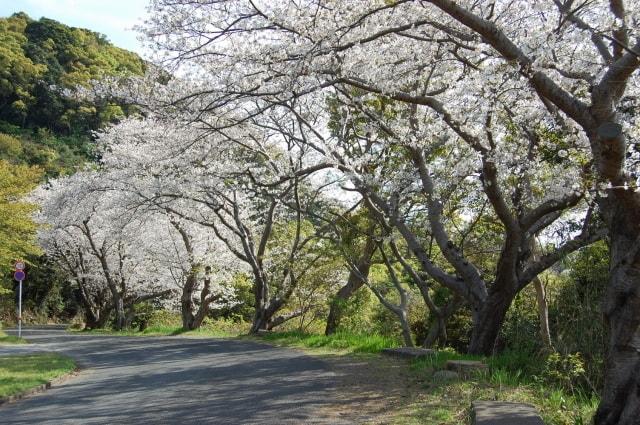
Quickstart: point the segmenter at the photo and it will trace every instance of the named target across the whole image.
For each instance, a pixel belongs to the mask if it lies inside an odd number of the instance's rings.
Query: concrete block
[[[528,404],[497,401],[477,401],[472,402],[472,425],[544,425],[543,421],[535,407]]]
[[[435,350],[413,347],[402,347],[400,348],[388,348],[382,350],[382,354],[390,356],[403,358],[410,359],[416,359],[428,357],[433,355],[437,352]]]

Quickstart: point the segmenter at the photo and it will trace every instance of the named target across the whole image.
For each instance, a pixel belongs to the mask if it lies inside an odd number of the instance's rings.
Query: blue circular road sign
[[[21,281],[25,279],[26,275],[26,273],[25,272],[21,270],[17,270],[14,274],[14,279],[18,281]]]

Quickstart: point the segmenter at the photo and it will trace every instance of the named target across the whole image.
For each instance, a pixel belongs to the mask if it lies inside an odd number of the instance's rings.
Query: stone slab
[[[402,347],[400,348],[388,348],[382,350],[382,354],[390,356],[403,358],[410,359],[414,359],[425,358],[433,355],[437,352],[435,350],[413,347]]]
[[[497,401],[477,401],[472,402],[472,425],[545,425],[535,407],[528,404]]]
[[[483,370],[488,369],[488,365],[480,361],[464,360],[448,360],[445,365],[445,369],[449,370],[458,371],[456,372],[471,370]]]

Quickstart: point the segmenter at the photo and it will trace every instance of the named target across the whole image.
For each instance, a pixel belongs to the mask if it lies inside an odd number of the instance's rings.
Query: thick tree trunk
[[[254,334],[261,330],[266,330],[268,326],[269,320],[266,304],[263,300],[256,299],[256,303],[255,312],[250,333]]]
[[[275,312],[271,312],[272,309],[268,308],[261,308],[260,310],[256,309],[256,313],[250,331],[250,333],[254,334],[261,330],[268,330],[272,327],[271,324]]]
[[[268,284],[262,276],[262,271],[254,268],[254,298],[255,302],[254,306],[255,310],[254,316],[250,333],[254,334],[261,330],[266,330],[269,319],[267,310],[269,306],[269,289]]]
[[[636,193],[631,189],[613,189],[609,194],[608,212],[610,244],[610,278],[603,305],[603,311],[609,340],[607,356],[605,362],[604,385],[601,402],[595,417],[595,425],[637,425],[640,421],[640,364],[640,193]]]
[[[217,300],[219,296],[210,297],[210,281],[207,277],[204,281],[204,285],[200,295],[200,303],[199,307],[197,311],[193,317],[191,324],[191,330],[200,328],[205,318],[209,312],[211,303]]]
[[[325,330],[325,335],[330,335],[336,332],[341,320],[346,301],[359,289],[365,284],[363,278],[368,278],[371,265],[371,259],[376,248],[375,241],[371,238],[367,238],[363,252],[356,265],[357,273],[355,270],[350,272],[347,282],[343,287],[341,287],[332,300]]]
[[[194,312],[195,307],[193,301],[193,296],[195,285],[195,276],[189,276],[186,281],[182,291],[181,298],[181,308],[182,328],[186,331],[195,329],[194,324],[195,317]]]
[[[438,317],[433,322],[430,327],[426,337],[422,345],[425,348],[432,348],[438,340],[441,334],[442,327],[444,322]]]
[[[85,306],[83,309],[84,310],[84,314],[85,326],[87,329],[96,329],[97,327],[98,322],[99,318],[91,309]]]
[[[285,299],[276,298],[266,301],[260,310],[256,309],[256,314],[251,328],[249,333],[256,333],[261,330],[269,330],[278,325],[274,324],[276,319],[275,314],[285,306]],[[284,323],[285,320],[277,324]]]
[[[101,311],[100,312],[94,327],[91,329],[101,329],[105,327],[109,318],[111,310],[111,308],[109,308]]]
[[[449,319],[463,304],[463,300],[459,298],[454,298],[442,307],[440,308],[438,312],[432,312],[436,317],[430,328],[428,333],[422,345],[425,348],[432,348],[437,341],[441,346],[445,346],[448,338],[446,324]]]
[[[126,316],[124,304],[124,301],[122,297],[118,295],[115,300],[115,315],[116,313],[115,327],[114,325],[115,330],[121,330],[125,328],[126,322]]]
[[[491,291],[486,301],[478,312],[473,318],[473,326],[471,338],[468,350],[469,354],[486,355],[492,355],[494,351],[496,340],[509,308],[516,294],[511,294],[501,289],[501,291]]]

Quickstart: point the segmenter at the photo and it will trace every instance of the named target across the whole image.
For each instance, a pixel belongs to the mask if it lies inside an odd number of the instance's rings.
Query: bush
[[[602,241],[583,249],[567,260],[568,271],[565,277],[564,284],[560,287],[549,308],[550,323],[552,334],[556,336],[554,343],[555,347],[559,353],[566,355],[579,353],[584,362],[585,372],[585,380],[589,383],[589,387],[593,387],[599,390],[602,385],[602,373],[606,344],[606,332],[600,306],[606,287],[609,271],[609,253],[607,245]]]
[[[569,391],[575,396],[576,388],[584,388],[585,370],[584,361],[579,353],[564,355],[557,353],[552,353],[547,357],[543,371],[542,376],[547,383],[554,385]]]
[[[164,328],[181,327],[183,322],[179,313],[167,310],[161,309],[159,310],[155,310],[151,312],[148,318],[147,325],[148,328]]]

